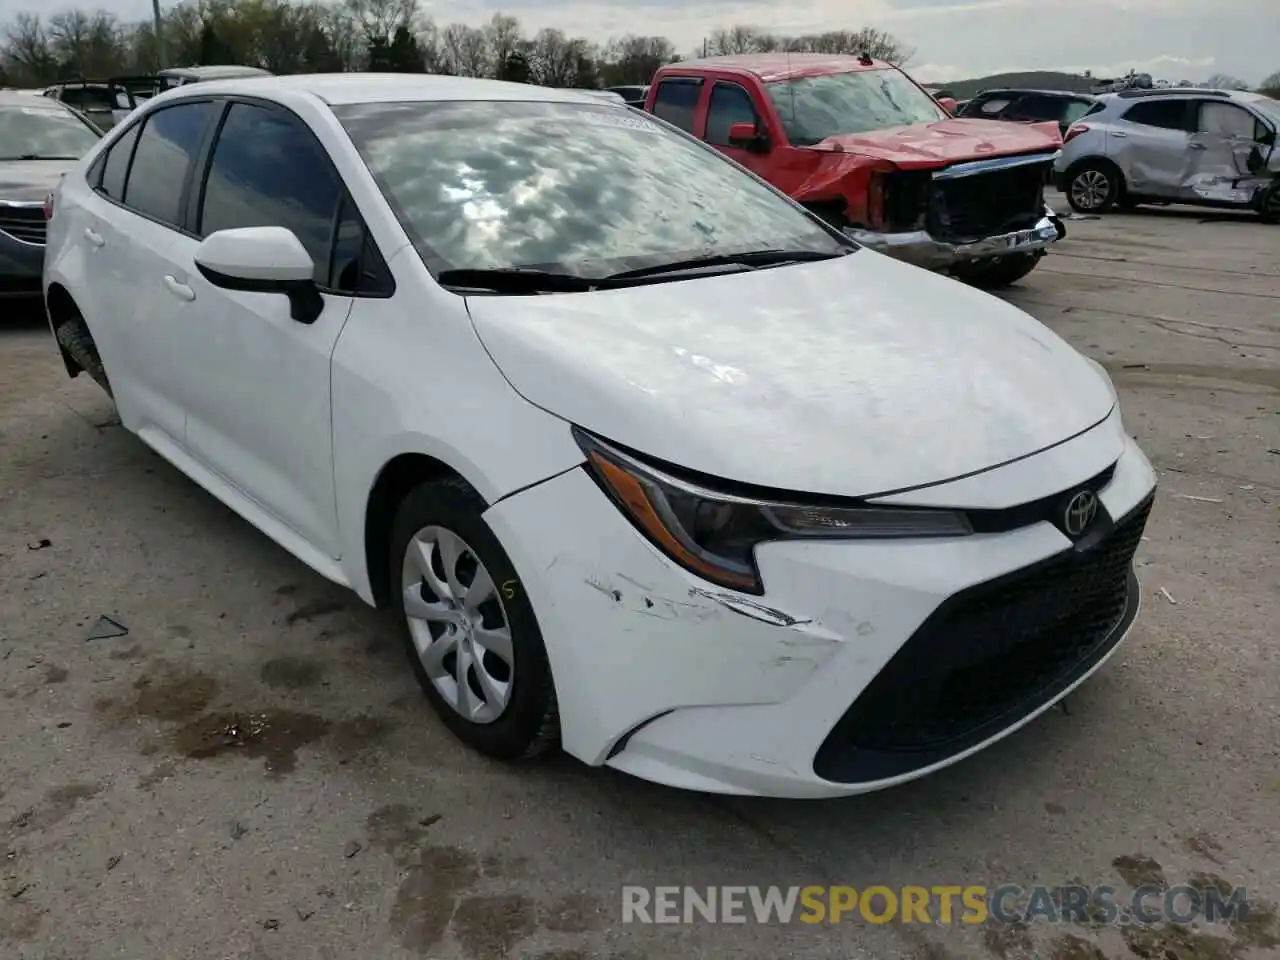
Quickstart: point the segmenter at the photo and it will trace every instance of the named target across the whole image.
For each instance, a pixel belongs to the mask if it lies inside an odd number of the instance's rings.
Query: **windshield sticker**
[[[605,126],[654,133],[659,131],[658,125],[644,117],[632,115],[625,111],[581,110],[582,115],[573,117],[573,123],[583,122],[598,126]]]

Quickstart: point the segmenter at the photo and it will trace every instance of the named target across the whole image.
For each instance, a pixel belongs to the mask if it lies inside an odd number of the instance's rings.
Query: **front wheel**
[[[511,561],[481,515],[485,503],[467,484],[455,478],[422,483],[405,498],[393,522],[390,565],[395,612],[414,674],[435,711],[458,738],[476,750],[499,759],[513,760],[543,753],[559,741],[558,715],[552,676],[536,617]]]
[[[1009,286],[1026,276],[1034,269],[1043,255],[1043,251],[1031,252],[972,261],[956,265],[951,270],[952,275],[958,280],[983,289],[997,289]]]
[[[1067,176],[1067,200],[1074,211],[1082,213],[1105,213],[1117,202],[1121,194],[1121,185],[1118,171],[1108,163],[1087,161],[1072,169]]]

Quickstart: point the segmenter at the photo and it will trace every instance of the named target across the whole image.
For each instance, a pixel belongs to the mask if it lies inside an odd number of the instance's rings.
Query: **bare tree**
[[[881,60],[902,67],[915,55],[914,49],[906,48],[897,38],[885,31],[865,26],[857,31],[831,31],[820,34],[791,37],[783,39],[782,48],[794,52],[808,52],[843,55],[857,55],[866,54],[875,59]]]
[[[52,52],[42,23],[39,16],[23,12],[19,14],[5,31],[6,43],[5,57],[13,72],[27,83],[37,84],[50,82],[56,78],[57,60]]]
[[[459,76],[480,77],[491,76],[492,72],[487,39],[484,31],[463,24],[453,23],[445,27],[441,34],[441,58],[443,67],[448,72]]]
[[[1258,91],[1276,98],[1280,98],[1280,71],[1276,71],[1262,81]]]
[[[495,75],[515,52],[521,50],[522,40],[520,27],[516,18],[500,13],[495,13],[483,32],[486,40],[489,62]]]
[[[674,47],[666,37],[628,35],[609,41],[604,52],[601,73],[605,86],[649,83],[657,69],[675,59]]]
[[[735,55],[768,51],[777,47],[777,39],[756,27],[746,25],[735,25],[730,27],[713,31],[706,46],[710,55]]]
[[[419,11],[417,0],[346,0],[345,8],[355,26],[360,30],[365,44],[375,41],[390,43],[398,27],[404,26],[412,31],[416,30]]]
[[[1206,86],[1213,89],[1236,90],[1248,90],[1248,84],[1236,77],[1223,73],[1214,73],[1206,82]]]
[[[540,31],[529,44],[528,58],[533,82],[544,86],[567,87],[574,83],[578,69],[578,58],[581,54],[582,41],[572,40],[559,30],[548,28]]]

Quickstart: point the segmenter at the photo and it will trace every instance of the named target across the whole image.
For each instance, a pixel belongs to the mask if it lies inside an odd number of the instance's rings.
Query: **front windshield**
[[[900,71],[890,68],[806,77],[787,81],[769,82],[766,86],[791,144],[800,146],[813,145],[837,134],[854,134],[945,119],[947,115],[933,99]]]
[[[1280,99],[1260,98],[1250,101],[1250,105],[1272,121],[1272,123],[1280,125]]]
[[[78,159],[91,149],[101,135],[75,116],[63,109],[41,106],[17,106],[0,104],[0,160],[43,159]]]
[[[604,105],[490,101],[361,104],[333,108],[430,270],[529,267],[592,277],[691,258],[782,248],[834,253],[848,248],[785,199],[703,145],[640,113]]]

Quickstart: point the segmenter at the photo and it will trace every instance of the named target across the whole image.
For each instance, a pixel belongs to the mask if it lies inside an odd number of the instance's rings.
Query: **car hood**
[[[1060,127],[1055,123],[1024,124],[978,119],[950,118],[930,123],[898,127],[864,133],[836,135],[823,141],[812,149],[854,153],[887,161],[901,167],[936,166],[960,161],[1055,150],[1062,146]]]
[[[61,177],[79,161],[73,160],[39,160],[35,161],[0,161],[0,201],[42,201],[57,185]]]
[[[609,291],[532,297],[476,296],[467,301],[479,337],[512,386],[529,401],[608,440],[672,464],[740,483],[830,495],[865,496],[932,484],[986,469],[1059,443],[1104,420],[1114,405],[1114,390],[1089,362],[1035,319],[990,295],[864,249],[836,260]]]

